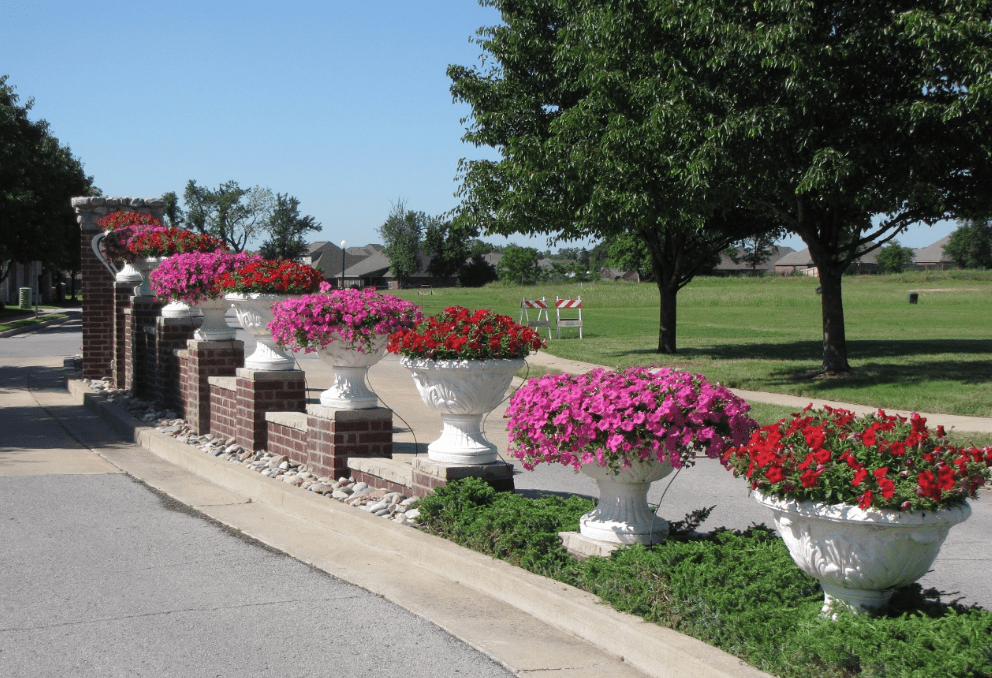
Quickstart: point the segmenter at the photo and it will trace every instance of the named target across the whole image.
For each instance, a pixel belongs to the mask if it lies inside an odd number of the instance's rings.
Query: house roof
[[[794,252],[793,248],[785,246],[775,246],[766,262],[757,266],[756,270],[772,270],[781,258],[787,254]],[[713,269],[717,271],[747,271],[751,270],[751,266],[742,260],[739,264],[735,262],[729,256],[721,252],[720,255],[720,263]]]
[[[952,258],[946,255],[944,251],[944,247],[949,241],[951,236],[949,235],[926,247],[914,250],[914,255],[913,259],[914,263],[928,263],[953,262]]]
[[[774,266],[802,266],[811,267],[815,266],[807,248],[797,252],[791,252],[774,262]],[[855,258],[855,261],[864,264],[877,264],[877,260],[879,248],[873,250]]]
[[[814,266],[808,248],[800,251],[789,252],[774,262],[774,266]]]

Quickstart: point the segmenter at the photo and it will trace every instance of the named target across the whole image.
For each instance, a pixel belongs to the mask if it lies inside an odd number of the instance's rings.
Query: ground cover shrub
[[[710,512],[705,508],[672,525],[671,537],[663,545],[622,547],[609,558],[591,558],[575,563],[562,547],[557,532],[577,530],[579,516],[593,507],[587,499],[544,496],[536,499],[494,490],[479,479],[470,478],[449,484],[419,502],[421,527],[455,542],[598,595],[615,608],[693,636],[742,658],[753,666],[783,678],[888,678],[923,677],[983,678],[992,675],[992,613],[980,608],[941,603],[939,593],[916,585],[897,590],[889,607],[881,613],[860,615],[839,611],[836,622],[819,617],[823,596],[816,581],[795,567],[783,542],[768,528],[758,525],[744,531],[719,530],[701,534],[694,531]]]

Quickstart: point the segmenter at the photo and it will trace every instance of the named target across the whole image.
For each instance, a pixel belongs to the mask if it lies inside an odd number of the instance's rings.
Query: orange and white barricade
[[[518,322],[532,328],[547,327],[548,339],[551,339],[550,321],[547,301],[543,297],[539,300],[532,300],[522,299],[520,315]],[[536,312],[536,319],[532,321],[530,318],[530,312]]]
[[[563,299],[556,297],[555,307],[556,309],[556,317],[557,337],[561,339],[561,331],[562,327],[571,328],[578,328],[579,338],[582,339],[582,305],[581,296],[574,299]],[[563,310],[567,315],[573,317],[562,317]]]

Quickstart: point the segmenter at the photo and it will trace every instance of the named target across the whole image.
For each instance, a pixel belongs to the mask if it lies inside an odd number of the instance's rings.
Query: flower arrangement
[[[594,370],[586,374],[547,375],[529,381],[513,394],[505,415],[508,419],[510,451],[530,471],[540,462],[557,462],[579,470],[583,465],[595,463],[615,471],[629,466],[634,459],[668,461],[675,468],[693,464],[697,450],[704,450],[708,457],[717,458],[730,446],[743,444],[758,424],[746,414],[751,407],[720,384],[712,385],[701,376],[667,368],[631,367],[621,371]]]
[[[188,230],[171,227],[166,228],[147,230],[132,235],[127,242],[127,249],[133,257],[165,257],[188,252],[209,252],[226,249],[222,240],[207,234],[199,234]]]
[[[117,211],[102,217],[97,223],[107,234],[103,242],[103,248],[107,259],[112,261],[133,260],[135,255],[128,250],[128,243],[134,237],[143,233],[161,231],[166,229],[160,220],[152,216],[135,212],[129,212]]]
[[[268,327],[280,348],[290,348],[294,351],[314,352],[335,341],[343,341],[362,353],[370,352],[376,335],[386,335],[414,327],[423,317],[418,306],[394,296],[376,293],[375,288],[333,290],[324,282],[320,293],[287,299],[272,304],[273,318]]]
[[[312,267],[287,260],[260,259],[248,263],[233,270],[221,274],[217,280],[217,284],[222,293],[255,294],[304,294],[317,292],[324,281],[320,272]]]
[[[962,503],[988,482],[989,470],[992,466],[992,446],[983,449],[958,447],[946,443],[944,427],[938,426],[935,433],[927,428],[925,419],[914,413],[910,418],[888,415],[883,411],[859,417],[847,410],[829,408],[814,410],[809,406],[790,420],[785,419],[754,432],[747,444],[729,449],[722,457],[736,476],[746,476],[752,490],[783,499],[853,505],[863,508],[923,511]]]
[[[220,297],[223,293],[217,284],[217,278],[223,274],[234,270],[249,263],[262,260],[260,256],[243,252],[234,254],[226,251],[201,252],[196,251],[178,254],[168,258],[160,264],[158,268],[150,274],[151,284],[156,296],[163,300],[179,301],[194,305],[206,300]]]
[[[470,360],[517,359],[526,357],[531,351],[546,347],[546,342],[532,329],[514,322],[509,316],[500,315],[489,309],[472,310],[459,306],[452,306],[437,314],[424,319],[413,328],[398,332],[390,336],[387,347],[390,352],[413,358],[436,360]]]

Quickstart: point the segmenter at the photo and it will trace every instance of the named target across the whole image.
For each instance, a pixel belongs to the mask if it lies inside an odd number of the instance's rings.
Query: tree
[[[459,283],[464,287],[481,287],[488,283],[498,279],[498,275],[496,269],[484,259],[484,255],[478,254],[473,254],[470,260],[461,270],[459,274]]]
[[[430,222],[430,218],[425,213],[406,210],[405,201],[398,199],[393,205],[386,222],[377,229],[385,243],[383,252],[390,262],[391,271],[401,285],[405,285],[410,276],[419,271],[421,264],[419,255],[420,241],[423,234]]]
[[[186,220],[188,227],[202,233],[208,233],[219,238],[234,252],[243,251],[248,244],[262,233],[269,220],[276,205],[271,189],[258,187],[242,189],[236,181],[223,182],[215,191],[198,185],[195,180],[189,180],[184,193],[184,201],[187,207]]]
[[[185,213],[179,205],[179,199],[175,192],[171,191],[163,194],[163,199],[165,203],[164,215],[166,223],[169,227],[182,228],[185,221]]]
[[[824,373],[849,372],[840,277],[855,258],[892,240],[911,224],[987,211],[992,170],[992,2],[985,0],[956,4],[939,0],[857,2],[853,0],[743,3],[733,0],[676,3],[660,2],[635,3],[589,0],[589,19],[620,42],[650,33],[655,50],[641,50],[666,80],[659,116],[671,111],[682,125],[697,132],[698,143],[686,153],[681,171],[687,184],[704,187],[708,196],[760,211],[803,239],[820,276]],[[658,151],[664,155],[685,147],[685,136]]]
[[[533,248],[510,245],[504,250],[503,255],[496,268],[500,280],[521,285],[531,285],[537,283],[541,277],[541,270],[538,264],[540,256],[537,250]]]
[[[649,3],[600,0],[481,0],[502,12],[503,25],[480,29],[478,43],[486,54],[480,68],[450,67],[454,99],[471,105],[472,113],[464,141],[499,149],[501,160],[462,160],[459,212],[486,233],[548,234],[552,240],[579,240],[592,236],[612,240],[626,233],[642,243],[651,257],[651,271],[660,295],[658,352],[676,352],[676,294],[728,244],[768,225],[768,217],[742,209],[728,190],[687,180],[686,161],[693,149],[705,141],[702,123],[684,124],[678,111],[665,104],[673,95],[653,56],[663,46],[647,27]]]
[[[948,242],[944,247],[944,253],[952,258],[961,268],[980,269],[992,269],[992,220],[987,219],[982,221],[978,220],[966,220],[952,233]]]
[[[321,226],[313,216],[301,216],[299,212],[299,200],[286,194],[277,194],[275,206],[265,226],[265,230],[270,234],[269,239],[259,248],[259,254],[268,259],[282,259],[299,260],[308,253],[309,247],[304,235],[307,231],[321,231]]]
[[[34,100],[21,105],[13,87],[7,84],[8,76],[0,77],[0,282],[8,276],[14,262],[40,261],[45,269],[78,271],[80,250],[80,231],[70,200],[76,196],[99,195],[99,190],[93,186],[93,178],[85,174],[82,163],[72,155],[71,150],[51,134],[48,123],[43,120],[31,121],[28,116]]]
[[[764,233],[753,235],[731,245],[726,252],[735,263],[745,263],[750,266],[752,275],[756,275],[758,267],[769,261],[774,254],[778,251],[775,242],[784,234],[780,231],[772,231]]]
[[[431,257],[426,270],[431,276],[442,278],[457,276],[466,263],[470,255],[470,239],[476,237],[479,233],[474,229],[459,228],[455,223],[435,218],[430,218],[427,224],[424,235],[424,250]]]
[[[882,247],[879,251],[877,259],[879,267],[883,273],[898,273],[912,266],[915,253],[912,249],[901,246],[897,240],[891,240],[888,244]]]

